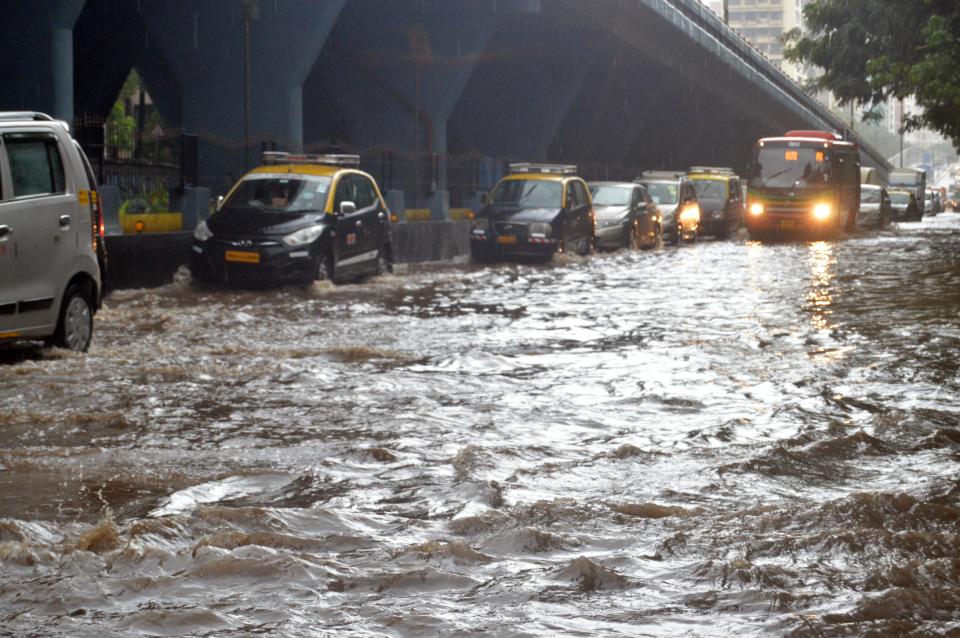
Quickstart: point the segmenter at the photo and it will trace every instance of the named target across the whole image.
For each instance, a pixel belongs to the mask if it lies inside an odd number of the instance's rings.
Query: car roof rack
[[[536,173],[566,175],[575,175],[577,172],[577,165],[550,164],[523,162],[521,163],[509,163],[509,171],[511,174],[524,173]]]
[[[691,174],[707,174],[726,175],[731,176],[736,174],[733,169],[729,167],[699,166],[691,166],[686,173]]]
[[[657,170],[648,170],[644,171],[641,171],[635,181],[646,179],[671,179],[669,180],[685,178],[686,174],[681,171]]]
[[[36,121],[56,121],[54,118],[44,113],[32,111],[8,111],[6,112],[0,112],[0,120],[7,121],[21,121],[25,120]]]
[[[264,165],[298,164],[308,164],[343,167],[357,168],[360,164],[360,155],[332,154],[297,154],[285,152],[267,151],[262,153],[262,160]]]

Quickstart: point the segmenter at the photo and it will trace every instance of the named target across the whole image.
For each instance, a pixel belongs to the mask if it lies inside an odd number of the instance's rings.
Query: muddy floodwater
[[[960,636],[960,214],[942,216],[836,242],[757,244],[740,237],[648,252],[606,254],[545,265],[475,265],[465,262],[404,268],[397,274],[354,285],[251,291],[196,290],[185,276],[160,289],[116,291],[98,317],[94,346],[86,356],[17,345],[0,353],[0,635],[104,637],[133,635],[406,636]]]

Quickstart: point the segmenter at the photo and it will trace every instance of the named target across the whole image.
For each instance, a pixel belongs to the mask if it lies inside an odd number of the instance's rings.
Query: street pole
[[[250,168],[249,154],[250,144],[250,112],[251,92],[250,45],[251,23],[258,15],[258,0],[239,0],[244,16],[244,125],[243,141],[244,173]]]
[[[903,154],[904,132],[903,123],[904,115],[904,111],[903,100],[900,100],[900,121],[898,129],[899,135],[899,143],[900,147],[899,158],[899,168],[903,168]]]

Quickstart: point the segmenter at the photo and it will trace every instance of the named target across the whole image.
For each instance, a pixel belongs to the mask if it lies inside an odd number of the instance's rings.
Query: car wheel
[[[376,275],[380,276],[392,273],[393,269],[392,255],[389,246],[383,245],[378,252],[376,268]]]
[[[662,247],[663,241],[662,228],[658,225],[654,225],[654,238],[652,243],[647,247],[650,249],[657,249]]]
[[[334,269],[333,260],[331,256],[323,252],[317,259],[314,276],[314,281],[334,281]]]
[[[575,253],[579,256],[585,256],[591,254],[595,251],[593,236],[585,236],[576,241]]]
[[[643,242],[641,241],[639,224],[635,222],[629,227],[627,234],[627,239],[626,246],[631,250],[639,250],[642,246]]]
[[[87,286],[71,285],[64,295],[60,311],[56,331],[51,342],[56,346],[78,352],[86,352],[92,340],[93,328],[93,310],[91,300],[91,292]]]

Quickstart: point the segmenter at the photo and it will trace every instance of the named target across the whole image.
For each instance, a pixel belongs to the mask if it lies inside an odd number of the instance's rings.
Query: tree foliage
[[[830,90],[841,102],[875,106],[890,97],[901,99],[913,96],[922,112],[905,118],[905,130],[926,127],[947,135],[960,150],[960,3],[956,0],[814,0],[804,7],[803,15],[808,34],[791,33],[784,54],[787,59],[820,67],[824,74],[813,82],[813,88]]]

